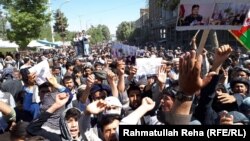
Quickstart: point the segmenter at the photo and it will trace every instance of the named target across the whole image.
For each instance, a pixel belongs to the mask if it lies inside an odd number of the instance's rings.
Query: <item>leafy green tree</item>
[[[95,45],[102,42],[105,38],[104,37],[102,33],[102,29],[97,27],[92,26],[90,27],[92,28],[88,29],[87,34],[91,36],[90,40],[90,44]]]
[[[116,32],[117,38],[119,41],[128,41],[131,37],[132,35],[133,37],[133,31],[135,30],[134,25],[132,22],[123,22],[120,24],[119,25]]]
[[[39,37],[41,39],[45,39],[49,41],[52,41],[51,27],[49,23],[48,23],[44,25],[41,30]]]
[[[42,28],[50,19],[50,14],[46,13],[48,0],[1,0],[0,3],[3,4],[9,15],[8,20],[9,21],[11,25],[11,29],[7,31],[7,36],[9,40],[14,41],[22,48],[25,48],[32,39],[38,38]]]
[[[60,36],[62,40],[63,41],[64,41],[66,36],[67,36],[67,28],[68,26],[67,19],[62,12],[58,9],[57,9],[54,15],[55,21],[55,23],[53,27],[54,28],[54,32],[58,33]]]
[[[72,41],[74,37],[77,32],[71,31],[66,31],[66,37],[63,39],[66,41]],[[54,37],[55,41],[61,41],[61,37],[60,34],[56,33],[54,33]]]
[[[6,39],[7,39],[6,29],[7,19],[6,15],[3,14],[1,10],[0,12],[0,38],[5,40]]]
[[[73,41],[73,38],[76,36],[74,35],[78,32],[71,31],[67,31],[66,37],[65,40],[68,41]]]
[[[106,42],[110,40],[111,38],[110,32],[108,27],[105,25],[98,25],[97,27],[91,26],[92,27],[88,29],[87,34],[91,36],[90,40],[90,44],[95,45],[99,43]]]
[[[98,25],[97,29],[98,28],[100,28],[102,32],[103,37],[104,35],[104,40],[108,41],[109,40],[111,39],[109,28],[105,25]]]

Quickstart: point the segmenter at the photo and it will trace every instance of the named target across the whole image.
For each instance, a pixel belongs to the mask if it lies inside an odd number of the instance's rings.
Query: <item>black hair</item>
[[[141,93],[140,87],[137,85],[131,84],[128,90],[127,91],[128,97],[130,93],[130,92],[134,90],[136,90],[140,92]]]
[[[68,70],[70,66],[74,66],[72,62],[71,61],[67,61],[66,66],[65,64],[66,70]]]
[[[173,98],[175,98],[176,94],[177,94],[177,90],[174,89],[174,87],[166,87],[168,88],[164,88],[164,90],[162,92],[163,95],[167,95]]]
[[[97,66],[102,66],[104,65],[100,62],[96,62],[94,65],[95,69]]]
[[[119,120],[120,122],[121,118],[119,115],[102,115],[101,119],[99,123],[101,131],[103,132],[105,126],[111,123],[115,120]]]
[[[23,60],[25,65],[29,60],[30,62],[30,58],[28,57],[25,57]]]
[[[73,81],[73,77],[70,75],[65,75],[63,79],[63,83],[68,80],[72,79]]]
[[[22,69],[21,68],[20,73],[22,77],[23,82],[26,84],[28,84],[28,75],[30,74],[29,70],[30,66],[29,68]]]
[[[14,96],[14,98],[16,103],[18,103],[18,102],[22,105],[23,105],[24,97],[26,92],[23,90],[19,92]]]
[[[15,55],[16,59],[18,57],[20,57],[20,53],[17,52]]]
[[[75,118],[73,119],[78,120],[80,118],[81,114],[81,112],[75,108],[70,108],[66,113],[65,115],[65,119],[68,120],[71,118]]]
[[[52,71],[56,70],[57,69],[61,70],[60,66],[52,66]]]
[[[75,74],[81,72],[82,72],[82,67],[78,66],[75,66],[73,70],[74,75]]]
[[[194,8],[199,8],[200,6],[196,4],[195,3],[192,7],[192,11]]]

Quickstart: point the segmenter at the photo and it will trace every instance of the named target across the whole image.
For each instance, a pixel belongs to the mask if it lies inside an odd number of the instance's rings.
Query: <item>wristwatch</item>
[[[176,98],[177,100],[182,102],[187,101],[192,101],[194,97],[193,95],[189,96],[191,95],[186,95],[184,92],[180,91],[178,91],[176,95]]]

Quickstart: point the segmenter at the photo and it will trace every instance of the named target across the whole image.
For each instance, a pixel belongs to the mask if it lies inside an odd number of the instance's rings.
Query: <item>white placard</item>
[[[161,65],[162,61],[162,58],[137,58],[136,61],[137,71],[137,75],[143,76],[144,75],[152,75],[157,74],[158,69],[162,64]]]
[[[29,70],[30,73],[34,73],[35,71],[37,78],[36,77],[36,82],[39,86],[40,85],[47,81],[47,77],[50,77],[51,75],[51,74],[48,61],[46,60],[43,61],[37,64],[31,68]]]

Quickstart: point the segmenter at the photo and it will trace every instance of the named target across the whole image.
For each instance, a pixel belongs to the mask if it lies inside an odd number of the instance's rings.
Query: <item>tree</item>
[[[51,27],[49,23],[48,23],[46,24],[42,27],[40,34],[39,35],[40,40],[41,39],[45,39],[49,41],[52,41]]]
[[[107,41],[111,39],[109,28],[105,25],[98,25],[98,28],[100,28],[102,32],[102,34],[104,38],[104,40],[106,40]]]
[[[102,42],[105,38],[104,37],[102,33],[102,29],[97,27],[92,26],[90,27],[92,28],[88,29],[87,34],[91,36],[90,40],[90,44],[95,45]]]
[[[87,34],[91,36],[90,40],[90,44],[95,45],[99,43],[101,43],[105,41],[107,42],[108,41],[112,38],[111,37],[109,29],[106,25],[99,25],[96,27],[92,26],[90,27],[92,28],[88,29]]]
[[[68,26],[67,19],[62,12],[58,9],[57,10],[54,15],[55,21],[55,23],[53,27],[54,28],[54,32],[58,33],[60,36],[62,40],[63,41],[64,41],[66,36],[67,36],[67,28]]]
[[[0,38],[5,40],[6,38],[7,40],[6,29],[7,21],[7,17],[1,10],[0,12],[0,31],[1,35],[0,33]]]
[[[15,41],[21,48],[25,48],[32,39],[38,38],[41,31],[41,29],[45,23],[49,22],[50,18],[50,14],[46,13],[47,7],[47,0],[28,0],[30,1],[24,0],[2,0],[0,4],[4,4],[4,8],[8,11],[9,17],[7,18],[11,25],[11,29],[7,31],[7,36],[10,41]]]
[[[116,32],[117,38],[119,41],[128,41],[133,34],[132,34],[134,30],[134,24],[131,22],[123,22],[120,24],[119,25]]]

